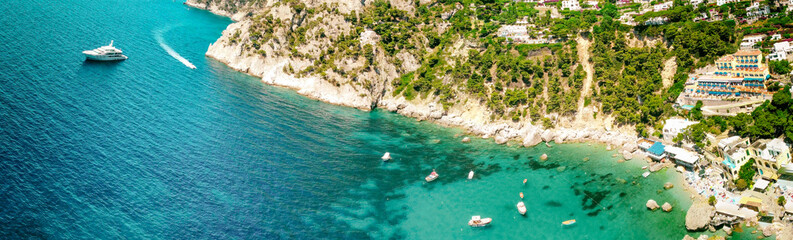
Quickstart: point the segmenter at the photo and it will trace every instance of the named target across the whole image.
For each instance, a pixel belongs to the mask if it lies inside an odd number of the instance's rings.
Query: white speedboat
[[[85,56],[87,60],[100,61],[116,61],[125,60],[129,58],[121,53],[123,52],[113,46],[113,42],[112,39],[110,45],[100,47],[96,49],[91,50],[87,50],[82,52]]]
[[[468,221],[469,226],[474,227],[482,227],[487,225],[491,223],[492,222],[492,218],[482,218],[479,216],[472,216],[472,219]]]
[[[389,152],[387,152],[380,158],[384,161],[388,161],[392,159]]]
[[[429,182],[436,180],[439,176],[434,169],[433,169],[432,173],[426,177],[425,178],[426,181]]]
[[[473,170],[469,172],[467,179],[469,179],[469,180],[473,178],[474,176],[474,172]]]
[[[524,203],[524,201],[523,203],[522,201],[517,204],[517,208],[519,212],[521,215],[525,215],[527,211],[527,209]]]

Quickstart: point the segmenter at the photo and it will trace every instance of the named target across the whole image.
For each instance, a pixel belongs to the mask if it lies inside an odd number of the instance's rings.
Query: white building
[[[526,26],[524,25],[503,25],[498,31],[498,36],[501,37],[513,37],[517,36],[528,35],[528,31]]]
[[[720,6],[725,4],[734,2],[738,2],[738,0],[717,0],[717,5]]]
[[[576,11],[581,10],[578,0],[563,0],[562,3],[562,7],[563,11],[565,9],[573,11]]]
[[[689,3],[690,4],[694,6],[698,6],[700,4],[704,2],[704,0],[690,0]]]
[[[622,14],[619,19],[620,22],[627,25],[635,26],[638,24],[634,21],[634,17],[632,17],[638,13],[635,12],[626,12]]]
[[[586,4],[594,8],[598,8],[598,1],[586,1]]]
[[[762,6],[759,2],[753,2],[751,6],[747,7],[746,10],[747,17],[752,18],[754,18],[764,16],[769,14],[770,13],[770,9],[767,5],[763,4]]]
[[[773,61],[777,61],[786,60],[787,58],[787,53],[783,51],[779,51],[781,52],[774,52],[767,55],[768,59]]]
[[[696,166],[700,158],[698,154],[694,153],[682,148],[671,146],[666,146],[664,149],[667,154],[667,156],[674,160],[677,164],[693,170]]]
[[[668,20],[668,18],[666,17],[655,17],[647,20],[646,20],[644,24],[647,25],[660,25],[665,24]]]
[[[744,37],[741,42],[747,42],[755,44],[760,42],[764,40],[767,35],[763,34],[755,34],[751,35],[744,36]]]
[[[741,138],[738,136],[734,136],[722,140],[718,143],[719,153],[724,160],[719,163],[730,179],[736,179],[735,176],[737,176],[740,168],[750,159],[748,147],[750,144],[749,138]]]
[[[774,52],[784,52],[789,53],[793,52],[793,48],[790,46],[790,42],[776,42],[778,43],[774,43]]]
[[[671,8],[672,8],[673,4],[672,0],[667,2],[662,3],[654,5],[653,6],[653,11],[656,12],[667,10]]]
[[[742,42],[740,45],[740,49],[743,50],[749,50],[754,49],[756,44],[751,42]]]
[[[690,121],[683,119],[676,118],[674,119],[667,119],[663,127],[663,137],[664,141],[669,142],[674,142],[671,140],[679,135],[677,134],[683,133],[686,128],[692,125],[700,123],[696,121]]]
[[[779,33],[775,34],[772,35],[770,40],[774,41],[777,40],[781,40],[782,37],[781,34],[777,34]]]

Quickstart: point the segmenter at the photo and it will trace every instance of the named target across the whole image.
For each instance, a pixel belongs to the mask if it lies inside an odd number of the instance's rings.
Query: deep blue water
[[[257,79],[232,70],[204,56],[208,44],[214,42],[231,20],[170,1],[11,0],[0,5],[0,150],[0,239],[40,238],[51,239],[364,239],[446,239],[563,238],[608,239],[683,238],[683,215],[689,204],[680,188],[659,192],[664,181],[677,181],[670,171],[641,178],[641,162],[618,163],[603,146],[580,144],[530,148],[496,145],[489,140],[475,139],[471,144],[461,144],[461,130],[447,129],[380,111],[368,112],[321,103],[280,88],[266,86]],[[113,63],[85,62],[80,52],[106,44],[111,40],[130,57],[128,61]],[[672,213],[648,212],[642,206],[650,198],[677,206]],[[472,214],[495,218],[492,227],[471,230],[466,224]],[[525,192],[530,215],[522,218],[515,210],[519,192]],[[164,44],[197,66],[193,71],[166,52]],[[442,177],[429,185],[422,178],[436,168]],[[580,224],[571,228],[560,228],[560,221],[576,217]],[[392,151],[395,161],[383,164],[378,158],[384,151]],[[471,168],[478,173],[473,181],[463,178]],[[537,159],[543,152],[551,157],[546,163]]]

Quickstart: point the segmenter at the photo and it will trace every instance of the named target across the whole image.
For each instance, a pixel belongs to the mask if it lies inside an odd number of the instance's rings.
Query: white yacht
[[[128,57],[122,54],[122,51],[112,46],[114,45],[112,39],[110,45],[101,47],[96,49],[83,51],[83,53],[86,57],[87,60],[100,61],[111,61],[126,60]]]

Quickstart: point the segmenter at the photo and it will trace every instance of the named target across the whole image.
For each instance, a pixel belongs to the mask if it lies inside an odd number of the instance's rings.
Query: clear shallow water
[[[448,129],[380,111],[364,112],[303,98],[289,90],[262,85],[258,79],[238,73],[202,54],[231,21],[206,12],[187,8],[177,1],[13,1],[0,5],[0,27],[0,159],[0,238],[101,239],[132,238],[150,239],[197,238],[202,239],[315,238],[494,239],[514,238],[637,239],[677,239],[683,236],[684,211],[690,205],[679,187],[668,191],[659,191],[666,180],[680,184],[671,173],[664,172],[641,179],[640,161],[619,163],[600,145],[571,144],[527,149],[493,144],[490,140],[475,139],[471,144],[460,144],[461,130]],[[117,63],[85,63],[80,51],[106,44],[112,39],[131,59]],[[676,206],[671,213],[645,211],[644,202],[650,198]],[[472,214],[495,218],[491,227],[474,229],[465,225]],[[530,214],[526,217],[519,216],[515,207],[522,191]],[[435,167],[442,177],[428,184],[423,179]],[[394,162],[382,163],[378,158],[386,151],[393,152]],[[560,222],[572,218],[579,219],[577,225],[562,229]],[[173,53],[198,66],[196,70],[188,69]],[[478,173],[473,181],[464,179],[470,168]],[[538,160],[543,152],[551,157],[546,163]]]

